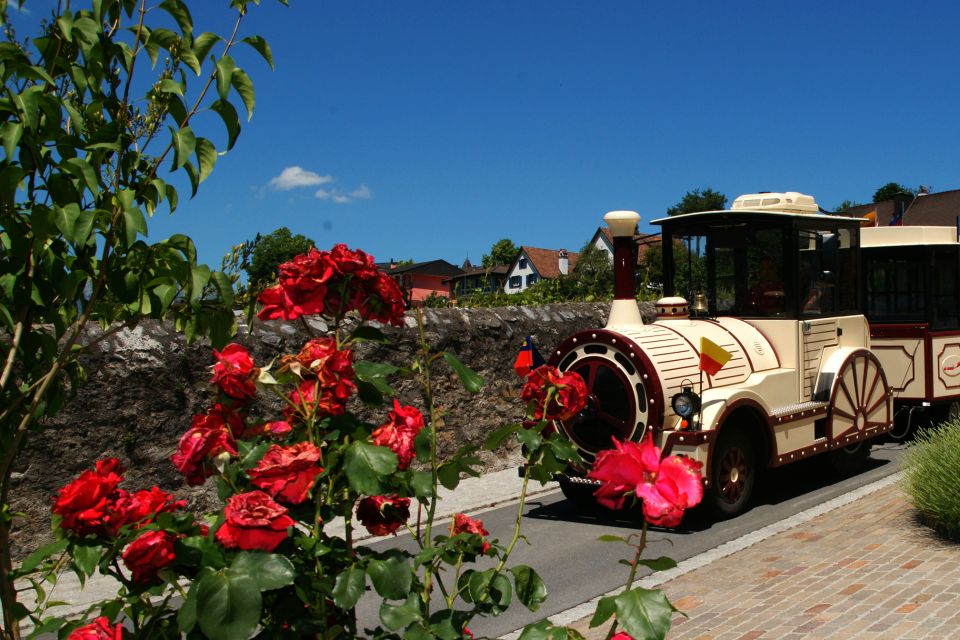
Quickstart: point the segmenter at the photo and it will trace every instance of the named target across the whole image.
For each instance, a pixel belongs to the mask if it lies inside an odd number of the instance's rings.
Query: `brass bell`
[[[707,300],[702,291],[698,291],[695,296],[694,305],[693,303],[692,310],[697,314],[705,314],[708,310]]]

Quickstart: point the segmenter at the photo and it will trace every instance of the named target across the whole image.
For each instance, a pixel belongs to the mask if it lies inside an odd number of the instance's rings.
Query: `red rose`
[[[631,636],[624,632],[619,632],[610,639],[613,640],[634,640]]]
[[[399,527],[407,521],[410,515],[409,511],[410,499],[393,495],[389,496],[373,496],[364,498],[359,502],[356,513],[358,518],[371,534],[380,536],[395,533]]]
[[[355,288],[350,307],[357,310],[364,320],[371,320],[402,327],[404,317],[405,305],[402,292],[396,282],[389,276],[379,272],[376,278],[363,282],[361,287]]]
[[[107,523],[111,534],[116,535],[124,525],[134,525],[136,529],[150,523],[159,512],[173,512],[186,506],[186,500],[175,500],[173,496],[155,486],[149,490],[141,490],[132,494],[120,489],[115,497]]]
[[[254,362],[248,351],[239,344],[231,343],[221,351],[213,350],[218,362],[213,366],[213,377],[210,382],[217,385],[223,393],[231,398],[242,401],[246,401],[254,397],[256,393],[254,382],[259,370],[254,366]]]
[[[335,398],[332,392],[323,388],[317,380],[308,380],[301,383],[298,388],[289,397],[292,407],[289,403],[283,410],[284,416],[289,423],[296,423],[302,421],[305,416],[319,417],[344,415],[345,411],[345,404]],[[294,406],[299,407],[299,411],[295,410]]]
[[[462,632],[464,636],[468,637],[469,638],[474,638],[474,634],[466,627],[464,627]]]
[[[104,617],[98,617],[92,622],[76,629],[68,636],[67,640],[122,640],[122,625],[111,626],[108,618]]]
[[[159,581],[158,571],[170,565],[175,561],[174,545],[175,537],[166,531],[152,530],[142,534],[133,541],[122,554],[122,558],[125,565],[131,572],[133,581],[142,584],[147,584]]]
[[[574,372],[561,373],[555,366],[543,365],[531,372],[521,394],[522,399],[526,402],[534,402],[534,417],[538,420],[568,420],[585,408],[589,393],[581,376]],[[544,408],[550,389],[555,389],[548,406]]]
[[[360,250],[351,250],[344,244],[336,244],[330,252],[330,259],[337,271],[343,275],[351,275],[359,279],[371,279],[377,276],[378,270],[374,261],[373,257]]]
[[[389,447],[399,458],[398,469],[402,470],[407,469],[415,454],[414,441],[418,433],[424,426],[424,419],[419,410],[411,406],[401,406],[398,401],[394,398],[394,410],[388,413],[388,422],[379,426],[372,435],[374,445]]]
[[[217,531],[215,537],[224,547],[248,550],[259,550],[271,552],[288,537],[287,529],[296,523],[287,513],[287,509],[261,491],[251,491],[228,498],[224,511],[225,521]]]
[[[95,471],[87,470],[60,490],[54,500],[52,511],[62,518],[60,527],[78,536],[93,534],[99,536],[106,535],[108,515],[112,512],[112,503],[114,495],[122,478],[123,468],[115,457],[96,462]]]
[[[262,306],[258,316],[261,320],[274,319],[292,320],[302,316],[322,313],[325,308],[324,301],[327,291],[326,284],[335,273],[334,266],[327,253],[312,249],[306,254],[296,256],[292,261],[279,265],[279,285],[263,290],[258,299]]]
[[[271,446],[255,468],[250,469],[247,473],[254,485],[262,489],[276,499],[291,504],[300,504],[306,499],[314,483],[315,478],[324,470],[315,464],[320,460],[321,450],[310,442],[301,442],[289,447]]]
[[[609,508],[620,509],[628,496],[634,495],[642,499],[644,516],[651,524],[667,527],[675,527],[680,524],[685,510],[696,505],[702,500],[703,490],[700,472],[701,463],[685,457],[669,456],[661,460],[661,450],[653,444],[652,434],[648,433],[642,444],[613,440],[614,448],[600,452],[588,477],[603,482],[594,494],[599,502]]]
[[[199,414],[194,417],[192,426],[180,439],[177,450],[171,457],[171,462],[184,475],[188,485],[199,485],[214,472],[212,459],[224,452],[234,456],[238,453],[233,436],[219,412],[212,410],[206,414]]]
[[[454,519],[451,525],[451,536],[465,533],[478,535],[482,537],[489,535],[489,532],[485,529],[481,520],[477,519],[472,519],[465,515],[459,513],[454,515]],[[481,553],[485,554],[491,545],[485,540],[483,540]]]

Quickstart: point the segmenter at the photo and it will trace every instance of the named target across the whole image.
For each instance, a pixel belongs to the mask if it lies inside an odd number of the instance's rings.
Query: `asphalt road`
[[[547,601],[537,612],[530,612],[517,602],[501,617],[475,620],[470,627],[477,636],[497,637],[518,629],[527,624],[566,610],[626,584],[627,567],[618,562],[629,556],[630,550],[621,543],[599,542],[598,537],[606,533],[625,537],[641,530],[640,514],[578,510],[557,491],[537,497],[526,505],[522,531],[532,544],[519,543],[508,565],[528,564],[541,575],[549,590]],[[651,530],[648,534],[649,549],[643,556],[650,558],[666,555],[678,561],[687,559],[896,472],[903,445],[882,444],[874,446],[865,471],[842,480],[831,473],[824,462],[816,458],[768,472],[751,509],[737,518],[714,523],[695,511],[688,513],[680,530]],[[491,536],[506,543],[511,537],[517,506],[511,503],[479,514]],[[360,603],[360,622],[375,623],[377,602],[369,599]],[[389,547],[404,543],[403,537],[377,544]]]

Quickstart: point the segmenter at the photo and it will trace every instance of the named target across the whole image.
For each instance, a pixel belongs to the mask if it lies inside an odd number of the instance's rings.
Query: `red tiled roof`
[[[545,249],[526,246],[522,246],[520,250],[527,255],[533,266],[541,278],[549,279],[561,276],[559,269],[559,250]],[[576,264],[579,254],[568,251],[568,274],[572,272]]]

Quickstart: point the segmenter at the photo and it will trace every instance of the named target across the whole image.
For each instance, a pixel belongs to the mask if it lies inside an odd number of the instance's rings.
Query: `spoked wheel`
[[[729,518],[744,511],[752,498],[757,474],[757,458],[754,446],[740,429],[722,433],[715,448],[711,466],[711,485],[706,493],[704,503],[716,518]]]
[[[868,351],[854,352],[843,364],[835,376],[830,402],[828,433],[831,441],[843,443],[841,447],[833,450],[830,455],[831,466],[841,475],[851,475],[861,470],[869,455],[871,432],[875,433],[889,425],[892,420],[892,400],[884,373],[876,357]]]
[[[584,454],[594,455],[600,451],[611,448],[614,437],[621,441],[630,439],[634,434],[637,422],[636,400],[630,382],[622,370],[605,358],[593,357],[576,362],[570,369],[582,376],[589,392],[586,406],[579,414],[562,423],[563,430]]]

